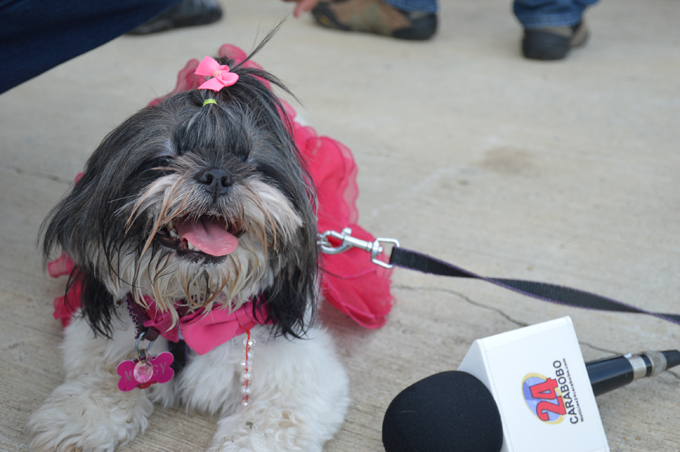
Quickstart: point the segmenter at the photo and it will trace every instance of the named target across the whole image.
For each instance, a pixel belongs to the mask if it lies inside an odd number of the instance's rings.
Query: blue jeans
[[[513,9],[516,16],[524,28],[541,28],[570,26],[575,25],[582,21],[582,17],[586,7],[597,2],[599,0],[514,0]]]
[[[384,2],[389,4],[394,7],[403,11],[412,12],[418,11],[419,12],[432,13],[436,13],[438,9],[437,0],[383,0]]]
[[[524,28],[538,28],[568,26],[574,25],[580,22],[585,8],[599,0],[514,0],[513,9],[516,16]],[[437,13],[437,0],[382,0],[394,7],[404,11],[418,11],[430,13]]]
[[[66,61],[101,45],[127,32],[180,2],[180,0],[61,0],[0,0],[0,67],[2,71],[0,78],[0,94]]]

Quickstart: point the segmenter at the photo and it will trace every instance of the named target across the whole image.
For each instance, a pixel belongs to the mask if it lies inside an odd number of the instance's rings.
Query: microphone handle
[[[675,350],[659,352],[644,352],[634,355],[630,354],[608,358],[586,363],[586,367],[595,397],[628,384],[638,379],[657,375],[663,371],[680,364],[680,352]]]

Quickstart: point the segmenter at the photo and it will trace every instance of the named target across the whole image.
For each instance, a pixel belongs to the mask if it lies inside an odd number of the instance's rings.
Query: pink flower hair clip
[[[218,92],[225,87],[235,84],[239,77],[238,75],[229,71],[229,67],[226,65],[221,65],[214,59],[210,57],[205,57],[197,67],[194,73],[197,75],[212,77],[210,80],[208,80],[199,86],[198,89],[209,89]]]

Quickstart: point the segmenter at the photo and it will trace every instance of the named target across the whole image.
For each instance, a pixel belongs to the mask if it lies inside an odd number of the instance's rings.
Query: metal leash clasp
[[[365,241],[351,236],[352,232],[351,228],[344,228],[341,233],[329,230],[318,235],[317,245],[319,246],[322,253],[334,255],[344,252],[354,247],[359,248],[371,253],[371,262],[388,269],[394,266],[378,259],[378,256],[382,254],[384,250],[382,243],[389,243],[398,248],[400,245],[398,240],[389,238],[377,238],[372,242]],[[342,241],[340,246],[334,247],[327,238],[332,237]]]

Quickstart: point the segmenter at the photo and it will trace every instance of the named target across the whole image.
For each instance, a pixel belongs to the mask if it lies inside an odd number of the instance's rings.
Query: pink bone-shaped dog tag
[[[160,353],[156,358],[150,357],[148,361],[152,372],[144,373],[145,368],[140,366],[139,360],[126,360],[120,363],[117,367],[117,373],[121,378],[118,383],[118,388],[122,391],[130,391],[136,388],[145,389],[155,383],[165,383],[171,380],[174,375],[174,370],[170,367],[175,357],[168,351]]]

